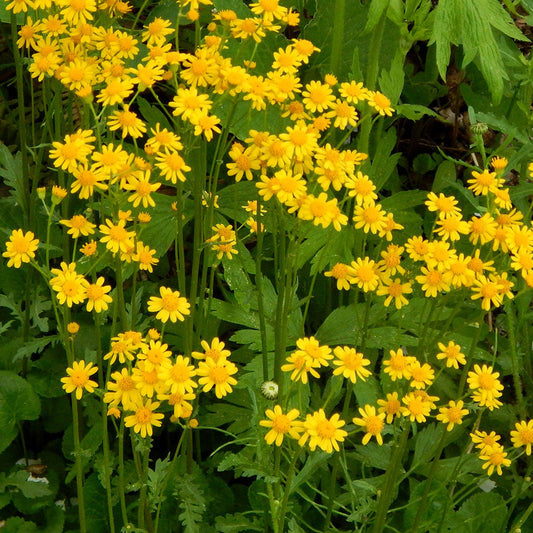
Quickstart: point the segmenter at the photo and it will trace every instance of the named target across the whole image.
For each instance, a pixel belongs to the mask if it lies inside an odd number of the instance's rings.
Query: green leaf
[[[87,531],[94,533],[107,533],[109,530],[105,490],[99,481],[97,473],[93,473],[84,481],[84,488],[85,504],[87,520]]]
[[[368,176],[374,181],[377,191],[381,190],[394,170],[401,154],[391,154],[396,144],[396,134],[394,129],[389,129],[379,141]]]
[[[8,148],[2,143],[0,143],[0,175],[7,186],[11,188],[11,193],[17,204],[24,209],[27,203],[24,187],[24,180],[22,170],[22,157],[20,152],[17,153],[15,157],[13,157]]]
[[[415,438],[415,448],[413,461],[413,465],[424,464],[432,459],[439,446],[440,439],[445,431],[445,426],[442,424],[430,424],[420,431]]]
[[[48,496],[52,494],[48,484],[40,481],[34,481],[29,472],[25,470],[21,470],[8,476],[5,480],[5,484],[9,486],[15,487],[20,490],[24,497],[29,498],[38,498]]]
[[[6,521],[4,526],[2,528],[2,533],[38,533],[38,529],[35,523],[27,521],[21,518],[17,517],[15,518],[10,518]]]
[[[461,526],[461,531],[468,533],[483,533],[487,531],[503,531],[504,526],[507,513],[507,508],[504,500],[501,495],[493,492],[487,493],[478,493],[467,500],[461,507],[456,516]]]
[[[242,513],[236,513],[234,514],[228,514],[223,517],[221,516],[216,517],[215,524],[216,530],[222,533],[237,533],[255,531],[264,531],[260,521],[254,517],[250,520],[250,515],[246,515]]]
[[[375,28],[388,6],[389,6],[390,0],[375,0],[370,3],[368,14],[367,22],[365,26],[364,33],[368,33]]]
[[[390,463],[391,455],[391,450],[390,445],[385,444],[381,446],[374,442],[370,442],[366,445],[356,445],[355,448],[356,451],[354,455],[358,460],[367,465],[373,467],[386,471]]]
[[[416,104],[397,104],[395,107],[396,113],[405,117],[410,120],[416,121],[427,115],[434,117],[438,117],[438,114],[431,109],[425,106]]]
[[[150,104],[148,101],[141,97],[137,97],[137,101],[141,114],[145,120],[150,126],[155,128],[156,123],[159,123],[162,128],[166,128],[172,131],[173,127],[169,123],[167,118],[164,114],[159,108],[154,105]]]
[[[357,309],[353,306],[339,307],[331,312],[316,332],[316,336],[322,344],[335,345],[348,344],[352,345],[357,343],[360,337],[360,326],[358,322],[361,316],[358,311],[362,311],[362,309]]]
[[[292,493],[305,483],[325,464],[326,464],[331,456],[329,453],[321,451],[316,451],[309,454],[305,464],[298,470],[298,474],[293,479],[290,488],[290,493]]]
[[[191,474],[186,474],[176,477],[174,494],[179,500],[179,508],[182,510],[178,517],[184,527],[185,533],[199,533],[203,515],[206,508],[206,502],[202,491],[196,479],[196,476]]]
[[[28,381],[17,375],[16,373],[8,371],[0,371],[0,427],[2,430],[0,433],[0,452],[4,450],[11,442],[17,434],[16,427],[17,422],[24,420],[36,420],[39,416],[41,407],[39,398]]]

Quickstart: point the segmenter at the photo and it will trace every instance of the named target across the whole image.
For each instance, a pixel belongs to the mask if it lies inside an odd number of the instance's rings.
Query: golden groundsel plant
[[[262,293],[262,243],[273,238],[278,274],[276,324],[275,347],[269,346],[263,323],[260,356],[265,401],[254,390],[253,397],[263,411],[253,419],[268,445],[273,445],[275,490],[268,494],[274,531],[284,531],[292,478],[302,452],[342,453],[351,446],[396,443],[403,454],[408,433],[416,434],[432,418],[443,426],[438,458],[450,433],[463,423],[471,430],[468,454],[475,446],[482,470],[500,475],[523,454],[531,455],[533,420],[522,417],[507,436],[481,430],[485,416],[502,407],[505,390],[497,360],[479,361],[447,330],[431,344],[424,330],[416,350],[399,343],[376,356],[365,339],[330,346],[301,328],[291,351],[285,330],[298,273],[297,250],[321,231],[347,236],[343,257],[326,258],[320,274],[332,280],[341,301],[366,305],[364,322],[376,302],[391,314],[406,312],[413,298],[423,299],[433,311],[443,299],[455,296],[479,307],[479,324],[500,307],[533,288],[533,229],[530,222],[513,204],[505,178],[508,160],[496,156],[468,173],[466,188],[481,210],[465,217],[458,197],[429,191],[424,203],[431,225],[424,233],[410,234],[383,205],[386,197],[367,173],[369,157],[350,143],[364,121],[376,123],[395,111],[388,97],[356,80],[340,81],[331,73],[308,81],[304,69],[318,49],[310,40],[295,37],[269,54],[269,65],[257,51],[269,38],[299,24],[300,14],[274,0],[251,2],[246,18],[229,9],[213,10],[211,0],[178,0],[178,21],[155,17],[139,30],[140,12],[131,25],[129,2],[82,0],[13,0],[6,9],[26,15],[17,44],[27,57],[31,77],[50,89],[67,90],[83,111],[82,123],[51,142],[48,157],[59,180],[50,193],[43,187],[37,191],[47,218],[46,241],[36,238],[36,229],[13,228],[3,253],[9,268],[36,268],[50,289],[58,329],[67,354],[66,376],[61,379],[64,391],[72,396],[81,531],[86,531],[77,408],[91,393],[98,397],[122,444],[128,427],[141,482],[146,485],[149,449],[137,451],[135,438],[152,438],[167,418],[187,432],[198,427],[203,392],[222,400],[244,385],[238,381],[245,372],[226,345],[207,325],[219,273],[254,248],[256,292]],[[98,330],[109,328],[109,343],[89,362],[74,347],[81,328],[82,305]],[[244,205],[219,204],[218,186],[232,179],[247,195]],[[362,382],[380,377],[380,396],[373,403],[351,404]],[[174,239],[158,250],[152,227],[163,214],[176,230]],[[184,52],[179,46],[180,24],[184,18],[197,29],[195,48]],[[264,129],[248,128],[240,138],[234,122],[238,109],[247,118],[264,115]],[[119,499],[124,527],[130,523],[131,513],[126,506],[124,472],[119,471]],[[137,525],[144,529],[148,518],[146,489],[140,489]],[[51,251],[51,229],[59,226],[68,237],[59,253]],[[175,268],[162,285],[155,274],[173,252]],[[389,507],[390,486],[378,502],[376,525]],[[441,393],[444,380],[460,383],[455,397]],[[315,385],[329,391],[312,402],[305,400]],[[111,485],[107,484],[108,508],[113,516]],[[147,119],[146,106],[157,111],[155,121]],[[268,113],[280,118],[269,129]],[[185,236],[192,238],[192,252],[186,247]]]

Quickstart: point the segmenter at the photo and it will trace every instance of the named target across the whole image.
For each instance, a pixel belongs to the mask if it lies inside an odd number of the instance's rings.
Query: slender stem
[[[282,533],[284,530],[285,520],[287,509],[288,502],[291,491],[290,489],[295,469],[296,463],[301,452],[303,448],[299,447],[294,454],[288,469],[285,484],[285,489],[279,513],[278,525],[278,529],[279,533]]]
[[[119,488],[119,495],[123,525],[125,528],[128,523],[128,519],[125,495],[124,466],[124,437],[125,425],[124,416],[122,416],[118,435],[118,460]]]
[[[526,411],[521,382],[519,370],[518,357],[516,346],[517,346],[515,332],[516,334],[516,322],[515,311],[511,302],[508,302],[505,307],[505,314],[507,318],[509,346],[510,347],[512,368],[513,380],[520,415],[524,420],[527,414]]]
[[[431,486],[439,459],[444,447],[444,443],[446,438],[446,429],[443,424],[441,427],[442,435],[437,448],[437,451],[433,460],[429,474],[426,482],[421,500],[419,504],[414,523],[411,529],[412,532],[416,533],[418,530],[419,524],[429,496]]]
[[[330,67],[331,73],[337,76],[340,74],[341,53],[344,45],[344,31],[345,9],[346,0],[335,0],[332,40],[331,46]]]
[[[405,422],[403,429],[393,452],[386,474],[384,486],[378,501],[378,505],[373,529],[373,533],[383,533],[385,524],[387,513],[391,503],[394,488],[398,480],[398,474],[410,431],[409,427],[405,427]]]
[[[84,501],[84,489],[83,485],[84,481],[83,469],[81,453],[82,453],[81,448],[79,430],[78,402],[73,393],[71,402],[73,422],[73,433],[75,454],[76,472],[78,507],[78,512],[80,528],[80,533],[87,533],[86,515]]]

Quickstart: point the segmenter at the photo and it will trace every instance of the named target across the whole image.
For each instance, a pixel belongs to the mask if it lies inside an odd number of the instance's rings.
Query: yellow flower
[[[90,380],[90,377],[97,372],[98,368],[91,363],[85,364],[85,361],[82,360],[78,362],[74,361],[72,366],[66,369],[68,376],[61,378],[63,384],[62,388],[69,394],[75,391],[75,395],[77,400],[81,399],[84,390],[90,393],[94,392],[94,389],[98,386],[97,382]]]
[[[385,224],[386,213],[382,209],[380,204],[374,204],[373,202],[362,205],[357,205],[355,206],[353,219],[355,223],[355,229],[362,228],[365,233],[371,232],[373,234],[379,233],[383,228]]]
[[[494,275],[491,274],[488,278],[483,275],[479,275],[477,279],[474,280],[474,285],[472,289],[473,293],[470,298],[473,300],[481,298],[482,299],[481,306],[484,311],[489,311],[492,305],[499,307],[503,301],[503,295],[501,294],[502,284],[498,282]]]
[[[364,427],[366,432],[365,436],[363,437],[362,444],[366,446],[372,437],[375,437],[379,445],[383,445],[383,439],[381,433],[384,427],[385,412],[382,412],[376,415],[376,407],[366,404],[364,408],[358,408],[362,418],[354,417],[352,420],[354,424]]]
[[[147,360],[138,360],[132,371],[132,378],[135,383],[136,388],[140,391],[141,396],[150,398],[157,394],[165,393],[169,390],[169,386],[163,381],[160,378],[158,367]]]
[[[482,468],[487,470],[487,474],[490,476],[496,468],[498,475],[502,475],[502,466],[507,467],[511,465],[511,460],[506,458],[508,454],[504,451],[503,447],[499,445],[495,445],[494,447],[486,447],[484,451],[480,455],[480,459],[486,462],[482,466]]]
[[[167,153],[161,153],[156,156],[156,166],[161,170],[161,176],[175,184],[179,180],[185,183],[186,177],[184,173],[190,171],[191,167],[187,165],[181,155],[176,151],[170,151]]]
[[[493,372],[493,366],[484,365],[481,368],[477,363],[474,367],[474,371],[469,371],[467,380],[470,389],[474,391],[473,399],[482,406],[488,407],[491,411],[496,408],[503,404],[497,398],[501,397],[504,388],[498,379],[500,374],[497,372]]]
[[[193,379],[196,374],[196,370],[193,365],[189,364],[189,358],[178,355],[175,362],[172,364],[164,364],[160,370],[159,375],[161,380],[165,382],[168,387],[170,387],[170,393],[173,394],[177,393],[180,394],[192,393],[198,385]]]
[[[379,296],[386,296],[384,304],[387,308],[394,299],[395,308],[398,309],[409,303],[408,299],[403,295],[412,293],[411,282],[402,283],[400,279],[390,280],[392,279],[383,279],[376,292]]]
[[[411,422],[416,421],[420,423],[425,422],[427,415],[428,417],[432,408],[430,402],[426,400],[422,397],[412,392],[406,395],[402,400],[406,407],[401,407],[402,416],[409,417]]]
[[[326,345],[320,345],[317,339],[312,336],[298,339],[296,342],[297,350],[292,354],[298,356],[302,355],[307,358],[312,367],[328,366],[328,360],[334,359],[331,353],[331,348]]]
[[[351,262],[348,271],[350,278],[350,282],[355,284],[365,292],[373,291],[377,288],[380,280],[378,265],[372,259],[365,257],[364,259],[360,258]]]
[[[135,358],[132,352],[133,349],[130,342],[127,341],[120,337],[113,337],[111,344],[111,348],[109,352],[104,356],[104,360],[111,359],[110,363],[112,366],[118,357],[120,363],[123,364],[128,360],[131,361]]]
[[[35,256],[35,252],[38,248],[39,240],[34,238],[34,233],[30,231],[24,233],[22,229],[14,230],[13,231],[6,245],[6,250],[2,255],[7,258],[9,258],[7,265],[9,267],[21,268],[22,263],[29,263]]]
[[[398,397],[398,392],[394,391],[396,392],[386,394],[386,399],[378,399],[377,402],[380,407],[378,409],[378,413],[382,413],[386,415],[386,422],[390,424],[393,420],[395,416],[397,417],[401,416],[401,405],[400,401]]]
[[[455,424],[462,424],[462,418],[470,412],[466,409],[463,409],[464,402],[460,400],[456,402],[452,400],[449,403],[448,407],[443,407],[439,408],[439,413],[436,417],[438,420],[448,425],[447,426],[447,431],[451,431]]]
[[[105,280],[103,277],[99,277],[95,283],[88,284],[86,285],[87,311],[91,312],[94,308],[95,313],[99,313],[108,309],[108,304],[112,302],[112,298],[107,293],[111,291],[111,286],[103,284]]]
[[[410,379],[411,375],[410,369],[410,365],[414,358],[413,356],[405,356],[401,348],[395,351],[390,349],[390,359],[382,361],[385,367],[384,372],[390,375],[392,381],[396,381],[396,379]]]
[[[277,405],[273,409],[267,409],[265,413],[268,420],[262,420],[258,423],[262,426],[272,428],[266,433],[265,438],[267,444],[271,445],[274,444],[280,447],[286,434],[294,439],[299,439],[299,434],[302,430],[301,423],[295,422],[300,413],[297,409],[292,409],[284,415],[281,406]]]
[[[429,211],[434,211],[438,213],[439,218],[444,218],[448,216],[460,216],[461,212],[460,208],[456,207],[458,202],[454,196],[446,196],[440,192],[438,196],[433,192],[429,192],[425,204]]]
[[[53,148],[49,154],[54,163],[54,166],[70,172],[76,169],[78,164],[87,162],[87,156],[93,151],[94,147],[90,143],[96,139],[93,135],[92,130],[79,130],[74,134],[65,136],[64,143],[54,141],[52,144]]]
[[[369,91],[364,87],[362,82],[350,81],[352,82],[341,82],[339,92],[346,102],[353,104],[356,104],[360,101],[367,100],[369,96]]]
[[[382,116],[392,116],[394,110],[391,106],[390,100],[384,95],[378,91],[370,91],[368,98],[368,104],[378,112]]]
[[[476,444],[476,448],[481,449],[480,453],[482,454],[486,448],[492,448],[498,445],[497,443],[501,438],[501,436],[492,431],[489,433],[482,431],[476,430],[475,432],[470,434],[473,443]]]
[[[100,240],[101,242],[106,244],[106,248],[110,250],[114,254],[120,251],[127,254],[134,246],[133,240],[135,233],[127,231],[125,228],[126,220],[119,220],[118,224],[114,224],[110,219],[107,219],[105,224],[100,225],[99,230],[105,235]]]
[[[190,315],[190,306],[185,297],[181,297],[179,292],[166,287],[160,287],[160,297],[150,297],[148,304],[148,311],[157,313],[156,318],[164,323],[165,323],[170,319],[171,322],[184,321],[184,315]]]
[[[201,361],[197,370],[197,375],[201,376],[198,382],[200,386],[203,386],[203,392],[209,392],[214,386],[216,397],[220,399],[227,394],[232,392],[232,386],[237,385],[237,380],[232,377],[238,370],[234,363],[224,359],[219,359],[216,363],[213,359],[209,358],[204,361]]]
[[[441,239],[446,240],[455,241],[460,240],[461,234],[465,235],[469,233],[470,229],[468,223],[462,219],[462,215],[449,215],[443,218],[439,218],[436,222],[436,227],[434,231]]]
[[[141,137],[147,130],[145,123],[137,116],[137,114],[129,109],[129,104],[124,104],[122,111],[114,111],[107,123],[109,127],[110,131],[122,130],[122,139],[129,135],[135,139]]]
[[[128,198],[129,202],[133,203],[133,207],[138,207],[141,203],[144,208],[151,207],[155,207],[155,202],[150,193],[157,191],[161,184],[159,183],[150,183],[150,171],[144,171],[144,172],[136,174],[127,178],[127,182],[123,188],[129,191],[135,191]]]
[[[496,172],[490,172],[486,169],[481,172],[472,171],[473,178],[467,180],[469,185],[469,189],[473,191],[475,195],[487,195],[489,191],[492,192],[498,188],[499,182],[496,176]]]
[[[531,455],[531,451],[533,443],[533,420],[529,420],[526,422],[525,420],[519,422],[515,424],[515,430],[510,432],[511,440],[513,442],[513,446],[515,447],[526,446],[526,454],[527,456]]]
[[[416,276],[416,281],[421,285],[426,297],[436,297],[439,292],[445,292],[450,290],[451,273],[449,271],[443,272],[437,269],[422,267],[421,269],[422,275]]]
[[[133,260],[139,262],[139,268],[142,270],[146,270],[149,272],[153,272],[153,266],[159,262],[160,260],[154,257],[156,251],[145,245],[139,240],[137,243],[136,251],[133,257]]]
[[[116,407],[121,403],[125,410],[132,410],[142,401],[141,396],[139,391],[136,387],[135,383],[127,368],[124,368],[119,371],[112,373],[111,378],[115,381],[109,381],[107,384],[107,390],[104,396],[104,402],[111,405],[109,406]]]
[[[330,419],[327,418],[323,409],[318,409],[320,410],[312,414],[308,414],[303,424],[304,432],[299,441],[299,445],[303,446],[309,438],[309,446],[312,452],[318,447],[330,454],[334,450],[339,451],[339,442],[343,442],[348,433],[345,430],[341,429],[345,424],[338,413],[333,414]]]
[[[217,362],[221,359],[227,359],[231,354],[230,350],[225,349],[225,343],[220,341],[218,337],[212,338],[211,344],[204,340],[201,341],[201,347],[203,348],[204,352],[193,351],[191,354],[193,358],[205,360],[210,357],[213,361]]]
[[[55,276],[50,281],[50,285],[55,292],[56,290],[58,301],[62,306],[65,302],[69,308],[74,304],[80,303],[86,299],[86,289],[87,283],[83,276],[76,272],[76,263],[67,264],[66,262],[62,262],[59,269],[55,268],[50,271]]]
[[[334,369],[333,374],[338,375],[342,374],[345,378],[350,379],[351,383],[356,383],[357,377],[364,381],[367,377],[371,375],[371,371],[365,368],[366,366],[370,365],[370,360],[366,359],[363,354],[358,352],[353,348],[347,346],[334,348],[334,354],[336,358],[333,362],[338,368]]]
[[[309,111],[315,113],[321,113],[327,110],[333,106],[335,98],[331,88],[328,84],[324,84],[318,81],[311,81],[310,83],[306,84],[305,89],[302,93],[304,106]]]
[[[318,378],[320,376],[313,366],[317,367],[318,365],[309,358],[305,352],[299,351],[293,353],[288,357],[286,358],[287,364],[281,365],[281,370],[285,372],[292,372],[290,378],[294,382],[301,380],[303,384],[307,384],[308,380],[307,372],[309,372],[313,377]]]
[[[434,371],[429,364],[425,363],[421,365],[418,360],[414,359],[409,364],[410,382],[410,386],[417,389],[424,389],[428,386],[432,384],[434,377]]]
[[[152,436],[153,434],[153,427],[160,427],[162,424],[161,419],[164,419],[164,414],[155,412],[161,402],[153,402],[148,399],[144,402],[140,402],[132,409],[135,413],[124,418],[126,427],[132,427],[136,433],[140,433],[143,438],[147,435]]]
[[[338,290],[349,290],[351,285],[350,286],[351,277],[349,273],[349,268],[347,264],[341,263],[336,263],[330,271],[324,272],[325,277],[333,277],[336,281],[336,285]]]
[[[70,219],[60,220],[60,223],[69,228],[67,232],[69,234],[75,239],[79,238],[80,235],[87,236],[94,233],[94,228],[97,226],[88,221],[85,216],[81,215],[75,215]]]
[[[446,366],[450,368],[451,367],[458,369],[460,364],[465,366],[466,362],[465,355],[461,351],[461,346],[450,340],[447,345],[439,342],[438,346],[441,351],[437,355],[437,359],[441,360],[444,359],[446,360]]]

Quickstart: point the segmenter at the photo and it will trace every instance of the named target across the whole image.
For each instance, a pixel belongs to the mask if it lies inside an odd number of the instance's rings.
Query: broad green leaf
[[[155,128],[157,122],[160,124],[161,128],[166,128],[172,131],[173,127],[170,125],[166,116],[159,108],[152,104],[151,104],[145,99],[141,97],[137,97],[137,101],[141,114],[149,126]]]
[[[52,494],[49,487],[48,483],[33,480],[30,473],[25,470],[21,470],[8,476],[5,481],[5,484],[9,486],[15,487],[27,498],[38,498],[48,496]]]
[[[442,424],[430,424],[421,430],[415,437],[415,449],[414,453],[413,466],[416,465],[425,463],[431,460],[438,448],[440,439],[445,431],[445,426]]]
[[[368,174],[375,184],[377,191],[380,191],[385,185],[388,179],[394,170],[401,154],[391,154],[396,144],[396,135],[395,130],[390,128],[379,141],[376,152],[374,156],[372,164]]]
[[[93,533],[107,533],[109,530],[105,489],[101,484],[96,473],[92,473],[84,482],[84,491],[87,520],[87,530]]]
[[[436,171],[435,176],[432,187],[433,192],[438,193],[442,192],[446,188],[450,186],[455,186],[456,178],[457,177],[456,168],[455,164],[450,161],[446,160],[439,165]]]
[[[364,33],[368,33],[375,28],[385,11],[389,7],[390,0],[375,0],[370,3],[370,5],[367,17],[367,21],[364,29]]]
[[[39,398],[28,381],[17,375],[16,373],[7,371],[0,371],[0,427],[2,430],[0,433],[0,451],[4,450],[16,436],[17,432],[16,428],[17,422],[24,420],[36,420],[39,416],[41,407]]]
[[[12,517],[7,520],[2,528],[2,533],[38,533],[39,530],[34,522],[25,521],[25,520],[19,517]]]
[[[391,455],[391,449],[390,445],[386,444],[380,446],[376,443],[371,441],[366,445],[356,445],[354,456],[363,463],[370,467],[386,470],[389,466]]]
[[[326,452],[318,450],[309,454],[305,463],[302,467],[298,469],[298,473],[293,478],[290,487],[290,493],[292,493],[299,488],[302,484],[307,482],[322,466],[326,464],[331,455]]]
[[[328,316],[317,331],[315,336],[319,339],[321,343],[331,345],[339,345],[343,344],[352,345],[357,345],[360,339],[360,332],[361,324],[359,321],[361,318],[353,306],[335,308]]]

